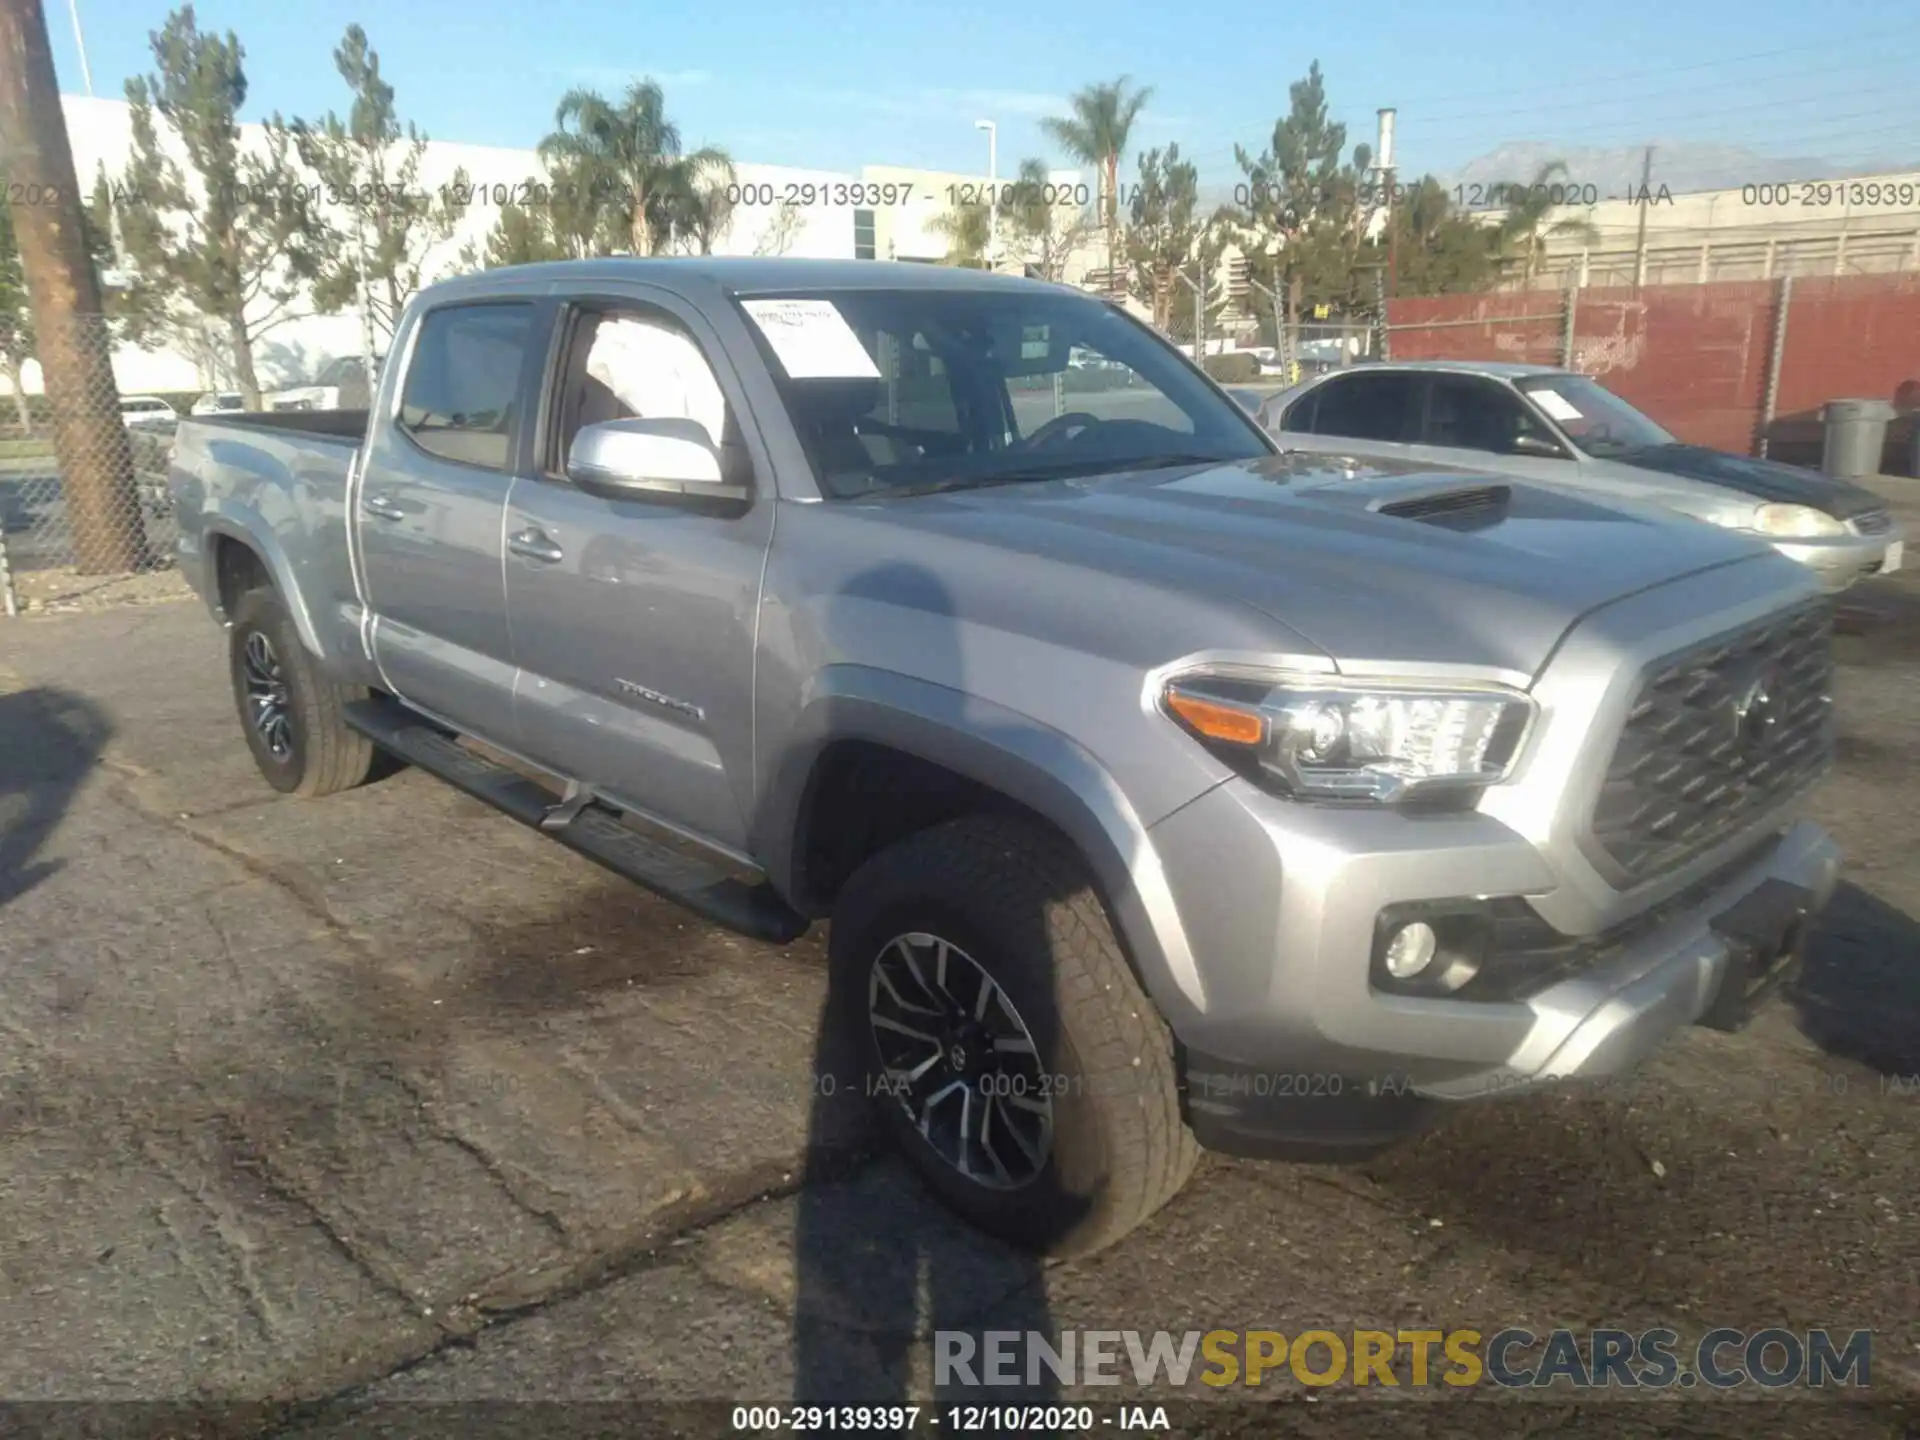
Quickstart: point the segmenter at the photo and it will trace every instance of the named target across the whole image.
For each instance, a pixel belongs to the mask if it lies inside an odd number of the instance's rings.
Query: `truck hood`
[[[1453,470],[1291,453],[1250,461],[996,487],[876,501],[871,510],[896,526],[1142,580],[1149,585],[1239,602],[1269,616],[1340,662],[1386,661],[1495,667],[1533,677],[1574,622],[1601,605],[1699,571],[1729,564],[1777,564],[1783,591],[1805,584],[1797,566],[1750,539],[1662,511],[1598,505],[1574,493]],[[1489,488],[1496,503],[1454,521],[1382,513],[1383,506]]]
[[[1842,520],[1888,508],[1886,500],[1866,488],[1802,468],[1693,445],[1676,443],[1650,447],[1619,456],[1605,457],[1612,463],[1687,479],[1698,480],[1755,497],[1756,501],[1802,504]]]

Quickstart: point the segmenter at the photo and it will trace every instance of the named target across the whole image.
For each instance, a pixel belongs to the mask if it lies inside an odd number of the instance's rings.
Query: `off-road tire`
[[[1087,1254],[1113,1244],[1149,1218],[1178,1192],[1192,1173],[1199,1149],[1182,1121],[1172,1037],[1132,971],[1083,862],[1066,840],[1041,825],[1014,818],[973,815],[922,830],[869,859],[845,884],[833,912],[829,947],[834,1023],[843,1025],[880,1127],[941,1199],[980,1228],[1027,1249],[1054,1256]],[[867,1008],[875,959],[895,936],[914,932],[935,935],[959,946],[1007,993],[1036,1034],[1043,1074],[1056,1077],[1052,1148],[1035,1179],[1018,1189],[996,1189],[969,1179],[931,1145],[888,1086]]]
[[[230,679],[244,735],[264,779],[279,792],[310,798],[332,794],[364,783],[373,769],[376,751],[370,740],[344,723],[343,705],[366,696],[365,690],[341,685],[325,676],[301,640],[282,599],[271,587],[258,587],[245,592],[233,606],[229,636]],[[247,699],[246,658],[248,637],[256,632],[265,637],[282,671],[287,693],[286,713],[292,740],[289,754],[277,757],[251,719]]]

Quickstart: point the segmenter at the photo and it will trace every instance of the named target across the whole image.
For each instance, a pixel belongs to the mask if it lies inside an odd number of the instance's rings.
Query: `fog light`
[[[1401,926],[1387,943],[1383,958],[1386,969],[1393,978],[1401,980],[1411,979],[1429,966],[1437,954],[1438,942],[1435,930],[1428,923],[1416,921]]]

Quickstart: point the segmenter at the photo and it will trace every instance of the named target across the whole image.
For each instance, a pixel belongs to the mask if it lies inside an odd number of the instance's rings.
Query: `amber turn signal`
[[[1207,739],[1240,745],[1255,746],[1262,744],[1266,738],[1267,720],[1257,709],[1244,708],[1192,693],[1175,686],[1165,691],[1165,703],[1168,709],[1197,734]]]

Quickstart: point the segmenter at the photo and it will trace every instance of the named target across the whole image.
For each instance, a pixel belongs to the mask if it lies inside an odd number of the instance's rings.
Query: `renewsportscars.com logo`
[[[935,1332],[935,1386],[1098,1385],[1102,1384],[1248,1386],[1291,1380],[1304,1386],[1467,1386],[1607,1388],[1864,1387],[1871,1385],[1872,1331],[1716,1328],[1688,1344],[1675,1330],[1557,1329],[1542,1337],[1519,1327],[1486,1334],[1476,1329],[1306,1330],[1291,1337],[1273,1330],[1165,1332],[1066,1330],[1053,1337],[1034,1331]]]

